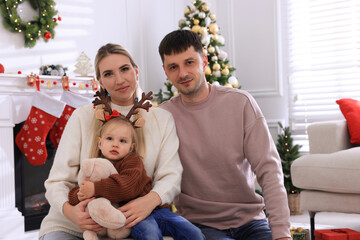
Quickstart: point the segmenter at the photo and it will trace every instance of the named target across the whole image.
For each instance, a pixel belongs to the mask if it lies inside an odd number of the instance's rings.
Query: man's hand
[[[81,230],[86,231],[84,230],[89,230],[97,232],[103,229],[102,228],[102,227],[94,221],[91,218],[88,212],[84,211],[87,205],[92,199],[88,199],[86,200],[81,202],[75,206],[73,206],[68,202],[66,202],[63,206],[63,214],[70,220],[78,226]]]
[[[93,197],[95,194],[95,187],[93,182],[89,181],[84,181],[86,182],[81,183],[81,186],[78,193],[78,197],[80,201]]]
[[[148,217],[155,207],[161,204],[161,200],[159,196],[156,192],[151,192],[146,195],[133,200],[119,208],[120,212],[121,210],[126,218],[126,220],[125,227],[128,228],[132,227],[141,221]]]

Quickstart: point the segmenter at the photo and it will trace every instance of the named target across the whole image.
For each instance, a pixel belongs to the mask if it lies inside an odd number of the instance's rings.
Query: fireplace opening
[[[47,214],[50,207],[48,202],[45,197],[45,191],[44,182],[48,177],[53,161],[55,155],[56,149],[47,136],[46,143],[47,152],[48,156],[46,162],[42,165],[37,166],[31,165],[19,149],[15,143],[15,138],[25,121],[20,123],[15,125],[14,129],[14,149],[15,183],[15,194],[16,206],[24,217],[24,221],[25,231],[38,230],[43,219]]]

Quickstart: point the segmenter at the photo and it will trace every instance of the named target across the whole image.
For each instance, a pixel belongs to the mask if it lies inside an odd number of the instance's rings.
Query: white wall
[[[127,47],[140,67],[141,84],[144,90],[157,92],[163,85],[165,79],[157,49],[159,43],[165,34],[178,28],[178,21],[182,18],[185,6],[191,4],[193,0],[105,0],[101,1],[91,0],[57,0],[56,8],[63,19],[55,29],[56,37],[47,43],[39,40],[33,49],[23,48],[23,35],[19,33],[12,33],[0,25],[0,61],[5,67],[5,72],[16,72],[20,70],[25,74],[32,72],[38,73],[39,66],[47,64],[61,64],[68,67],[71,76],[78,56],[83,50],[93,61],[97,50],[100,46],[109,42],[119,43]],[[280,6],[280,0],[208,0],[210,10],[216,14],[220,32],[225,38],[225,45],[224,50],[228,52],[230,62],[236,69],[235,74],[243,88],[253,94],[258,102],[268,122],[272,134],[276,138],[277,128],[276,121],[282,121],[287,123],[288,113],[287,106],[287,82],[282,78],[281,48],[279,48],[280,32],[279,23],[277,16]]]

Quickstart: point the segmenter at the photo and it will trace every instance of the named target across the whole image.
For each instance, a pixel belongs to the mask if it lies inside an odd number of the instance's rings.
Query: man
[[[257,104],[251,95],[244,91],[220,86],[211,85],[206,82],[205,71],[208,63],[207,58],[203,53],[201,41],[197,34],[187,30],[177,30],[166,35],[159,45],[159,52],[163,63],[163,67],[167,77],[178,90],[180,94],[160,106],[171,112],[174,117],[180,142],[179,152],[181,161],[184,168],[181,187],[182,191],[174,201],[179,213],[199,227],[203,232],[207,239],[245,239],[249,240],[270,239],[290,239],[290,233],[289,212],[286,193],[283,183],[283,177],[280,160],[263,115]],[[255,175],[263,190],[264,198],[255,193]],[[265,204],[269,219],[269,225],[263,211]]]

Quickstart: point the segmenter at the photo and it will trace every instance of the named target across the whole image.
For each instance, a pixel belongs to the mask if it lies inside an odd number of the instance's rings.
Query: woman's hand
[[[91,218],[88,212],[85,211],[87,205],[93,198],[81,202],[75,206],[73,206],[68,202],[66,202],[63,206],[63,214],[70,220],[78,226],[81,230],[86,231],[84,230],[89,230],[97,232],[103,229],[102,228],[102,227],[94,221]]]
[[[128,228],[132,227],[150,215],[154,208],[161,204],[161,200],[159,196],[156,192],[151,192],[146,195],[142,197],[140,197],[131,201],[119,208],[120,212],[121,210],[126,218],[126,220],[125,227]]]

